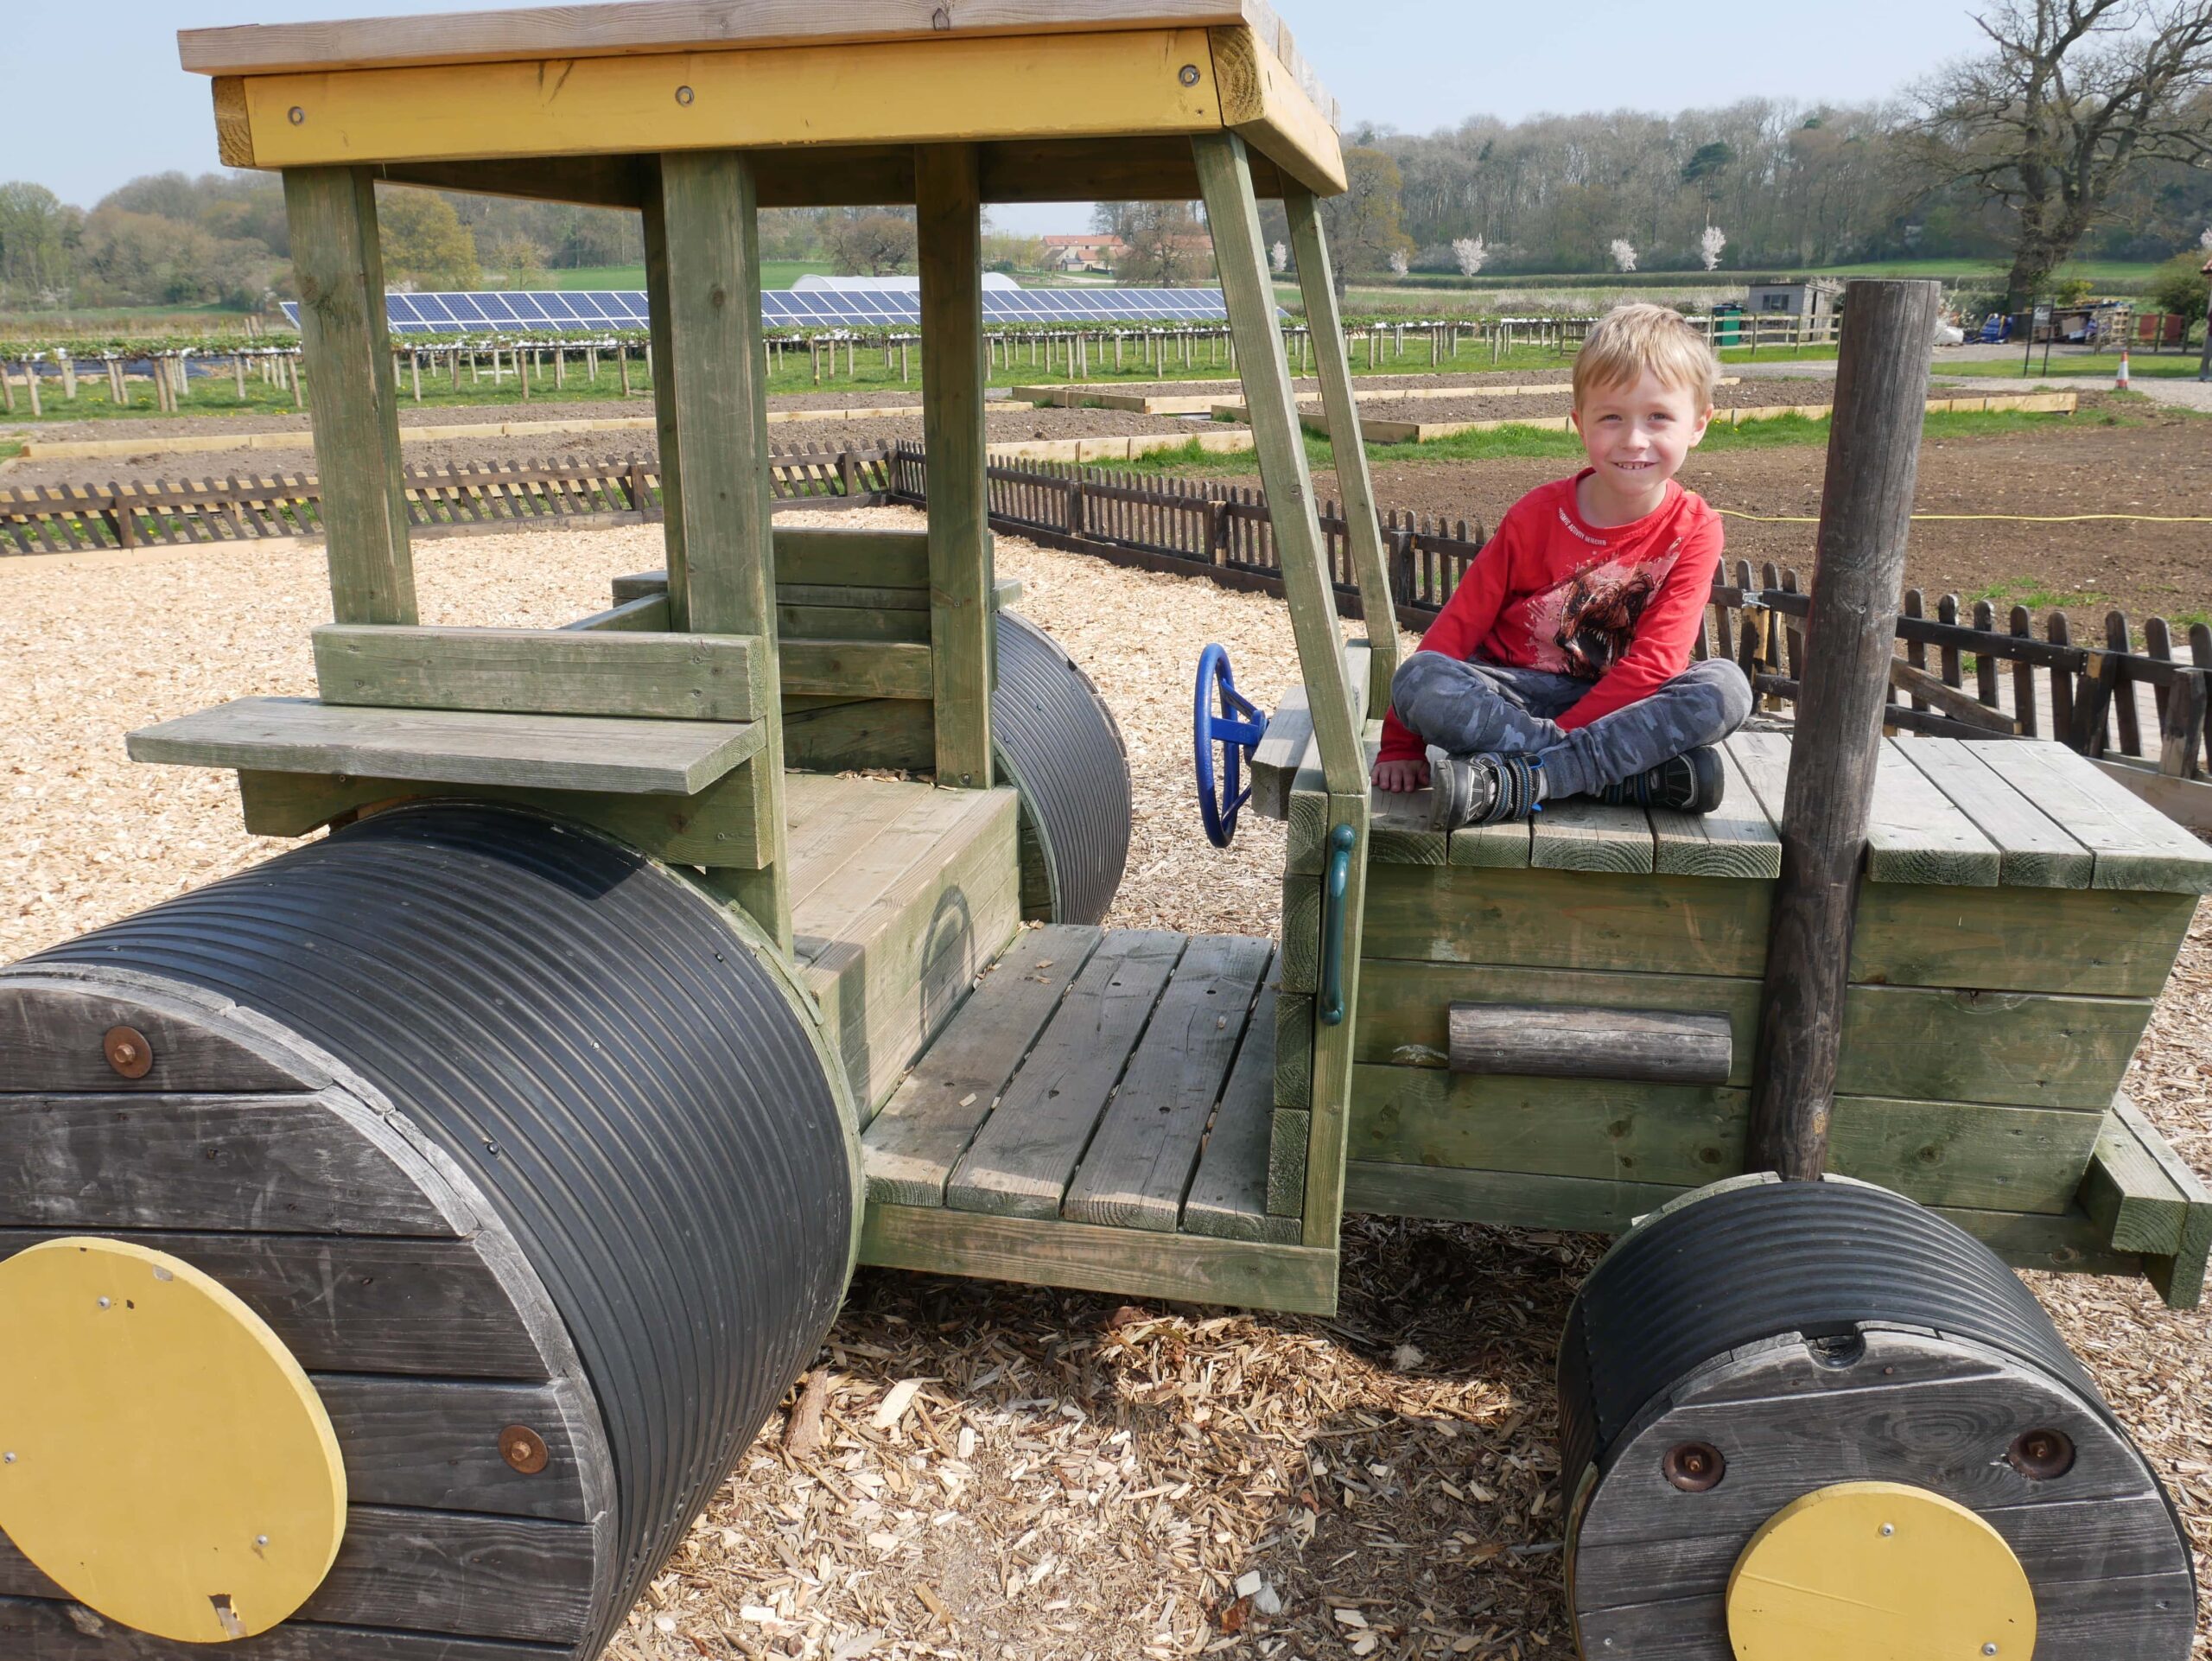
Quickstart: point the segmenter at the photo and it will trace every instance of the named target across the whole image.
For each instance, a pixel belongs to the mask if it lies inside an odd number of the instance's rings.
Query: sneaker
[[[1528,755],[1485,754],[1458,757],[1431,750],[1430,758],[1432,792],[1430,829],[1446,831],[1465,826],[1524,819],[1541,810],[1541,762]]]
[[[1657,808],[1694,814],[1707,814],[1717,809],[1723,800],[1726,783],[1719,752],[1712,746],[1699,746],[1644,772],[1593,792],[1593,799],[1607,805]]]

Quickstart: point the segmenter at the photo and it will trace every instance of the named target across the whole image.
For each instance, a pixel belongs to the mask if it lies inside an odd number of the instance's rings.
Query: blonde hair
[[[1581,409],[1586,395],[1598,388],[1631,385],[1649,369],[1664,384],[1694,394],[1700,411],[1712,408],[1720,371],[1717,358],[1699,333],[1677,311],[1655,304],[1639,302],[1618,305],[1592,326],[1574,362],[1572,384],[1574,406]]]

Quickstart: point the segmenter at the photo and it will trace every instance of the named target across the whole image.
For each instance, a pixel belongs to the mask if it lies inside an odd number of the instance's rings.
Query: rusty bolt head
[[[1685,1442],[1669,1449],[1662,1461],[1662,1473],[1669,1483],[1680,1491],[1694,1493],[1709,1492],[1720,1483],[1726,1473],[1726,1462],[1719,1449],[1702,1442]]]
[[[543,1471],[549,1463],[550,1456],[544,1440],[535,1431],[524,1426],[511,1425],[501,1430],[499,1440],[501,1455],[514,1470],[524,1474],[536,1474]]]
[[[2056,1429],[2035,1429],[2024,1433],[2012,1442],[2007,1454],[2008,1463],[2030,1480],[2050,1480],[2065,1475],[2075,1464],[2075,1450],[2069,1438]]]
[[[131,1027],[119,1026],[107,1031],[103,1039],[103,1050],[108,1063],[118,1074],[126,1079],[136,1079],[144,1077],[151,1069],[153,1059],[150,1045],[142,1033]]]

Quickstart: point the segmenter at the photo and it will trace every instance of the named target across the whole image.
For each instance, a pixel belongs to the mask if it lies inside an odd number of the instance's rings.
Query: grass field
[[[2117,353],[2052,353],[2046,367],[2038,347],[2026,372],[2037,379],[2080,378],[2113,379],[2120,363]],[[2130,352],[2131,379],[2194,379],[2198,372],[2199,359],[2195,351],[2187,353],[2163,353],[2157,355]],[[1939,372],[1946,376],[2018,377],[2023,373],[2021,359],[2017,354],[2000,359],[1986,359],[1943,363]]]
[[[901,380],[898,354],[861,347],[854,353],[854,372],[847,374],[839,353],[836,372],[815,383],[804,350],[786,351],[767,388],[772,394],[829,391],[850,393],[856,405],[880,393],[918,393],[920,389],[920,353],[909,349],[907,379]],[[0,415],[0,424],[33,425],[156,416],[151,387],[143,377],[125,381],[130,402],[119,406],[111,401],[105,376],[79,376],[78,398],[67,402],[51,380],[43,382],[44,415],[34,424],[19,391],[15,415]],[[295,414],[291,393],[250,377],[243,401],[226,370],[213,375],[192,377],[177,418]],[[495,382],[487,362],[473,382],[465,366],[457,391],[445,366],[425,360],[420,408],[507,405],[518,401],[512,372]],[[620,373],[613,360],[602,358],[595,383],[585,375],[582,359],[571,359],[563,388],[554,388],[550,361],[532,384],[531,402],[554,405],[620,398]],[[1224,358],[1154,375],[1130,351],[1118,376],[1109,359],[1080,384],[1101,390],[1163,380],[1226,380],[1235,376]],[[1456,361],[1440,366],[1456,372],[1560,369],[1573,361],[1541,348],[1519,347],[1493,366],[1487,349],[1465,341]],[[1068,381],[1064,361],[1047,366],[1024,354],[1023,361],[993,371],[990,384],[998,386]],[[1383,358],[1370,372],[1362,360],[1355,374],[1429,373],[1427,351],[1409,341],[1403,359]],[[649,393],[652,381],[641,360],[633,357],[630,372],[633,394]],[[411,379],[403,366],[398,385],[402,410],[415,406]]]

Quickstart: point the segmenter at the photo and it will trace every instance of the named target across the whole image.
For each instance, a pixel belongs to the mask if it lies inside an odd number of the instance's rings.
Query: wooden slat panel
[[[1643,809],[1612,806],[1576,797],[1548,805],[1532,820],[1530,865],[1539,869],[1637,874],[1651,872],[1655,859],[1653,831]]]
[[[997,962],[868,1127],[861,1141],[870,1201],[941,1206],[949,1174],[1103,936],[1096,927],[1060,926],[1024,932]]]
[[[355,809],[404,798],[446,798],[514,803],[597,828],[652,856],[678,864],[731,868],[755,864],[766,856],[751,786],[741,772],[725,775],[693,797],[531,789],[488,785],[454,785],[412,780],[241,770],[238,783],[246,829],[257,835],[300,837]]]
[[[926,700],[933,697],[932,647],[925,644],[833,640],[797,640],[780,642],[779,653],[783,690],[788,694]]]
[[[1848,1093],[2101,1110],[2110,1100],[2152,1007],[2149,1001],[1857,984],[1847,993],[1837,1089]],[[1724,1015],[1732,1025],[1732,1084],[1749,1085],[1757,1032],[1759,981],[1742,978],[1421,964],[1384,960],[1364,965],[1373,1001],[1363,1006],[1356,1053],[1363,1062],[1440,1066],[1448,1053],[1447,1009],[1460,1002],[1665,1010]]]
[[[1463,1075],[1425,1070],[1361,1066],[1355,1072],[1351,1155],[1371,1163],[1695,1187],[1742,1170],[1749,1094],[1743,1089]],[[2069,1210],[2099,1135],[2098,1116],[2085,1111],[1838,1094],[1834,1107],[1831,1161],[1839,1172],[1888,1186],[1926,1204],[2058,1214]]]
[[[1248,937],[1198,936],[1190,940],[1098,1124],[1063,1202],[1060,1213],[1071,1220],[1173,1232],[1210,1120],[1244,1031],[1251,1004],[1271,958],[1268,943]]]
[[[346,1463],[349,1499],[356,1504],[581,1522],[591,1521],[581,1468],[583,1439],[595,1435],[591,1413],[569,1384],[528,1385],[321,1373],[311,1379],[333,1422]],[[526,1475],[510,1466],[499,1452],[499,1433],[512,1424],[531,1429],[545,1441],[550,1457],[543,1471]]]
[[[327,1097],[76,1094],[0,1097],[0,1226],[105,1230],[121,1228],[455,1238],[461,1231],[414,1177],[366,1133],[369,1111],[354,1105],[355,1122],[340,1116],[350,1102],[334,1094]]]
[[[1364,958],[1757,977],[1764,970],[1770,883],[1661,876],[1618,881],[1573,873],[1376,866],[1371,871]],[[1978,892],[1971,907],[1923,884],[1869,884],[1862,890],[1850,970],[1853,982],[2153,996],[2161,990],[2195,909],[2191,899],[2156,894],[2012,888]]]
[[[1726,784],[1721,805],[1710,814],[1686,814],[1656,807],[1647,811],[1654,843],[1654,870],[1669,875],[1746,878],[1773,878],[1779,875],[1781,851],[1778,834],[1732,751],[1724,748],[1720,753]]]
[[[1885,741],[1878,756],[1865,870],[1871,881],[1993,888],[1999,881],[2002,858],[1997,848],[1939,788],[1901,755],[1896,741]]]
[[[569,1642],[583,1634],[591,1613],[592,1530],[579,1524],[349,1505],[345,1533],[331,1570],[296,1617],[302,1622],[456,1633],[540,1644]],[[51,1597],[67,1595],[0,1536],[0,1595]]]
[[[95,981],[75,981],[22,968],[0,977],[0,1092],[176,1093],[312,1092],[327,1081],[300,1065],[249,1047],[242,1036],[171,996],[122,991]],[[137,1079],[124,1079],[106,1060],[104,1034],[116,1027],[131,1027],[146,1040],[153,1057],[151,1070]]]
[[[1345,1203],[1348,1210],[1612,1234],[1690,1189],[1688,1186],[1509,1172],[1474,1171],[1352,1161],[1347,1167]],[[2134,1276],[2144,1270],[2143,1258],[2108,1249],[2093,1221],[2077,1209],[2056,1215],[1943,1206],[1932,1208],[1978,1238],[2014,1268]]]
[[[541,1646],[429,1633],[315,1625],[294,1620],[257,1637],[228,1643],[214,1652],[236,1661],[547,1661],[549,1652]],[[0,1596],[0,1648],[14,1661],[204,1661],[210,1646],[169,1641],[105,1622],[86,1632],[79,1607],[61,1601],[38,1601]]]
[[[320,1236],[133,1232],[124,1238],[181,1258],[220,1281],[262,1316],[303,1366],[313,1371],[365,1371],[532,1380],[548,1378],[546,1364],[512,1302],[474,1246],[467,1242]],[[0,1260],[68,1230],[0,1229]]]
[[[126,742],[132,759],[146,762],[555,789],[695,795],[760,749],[761,723],[626,720],[603,717],[344,708],[300,698],[245,698],[129,734]]]
[[[336,705],[735,722],[753,721],[762,713],[762,690],[772,652],[766,642],[751,635],[671,634],[608,630],[326,626],[312,631],[319,690],[325,703]]]
[[[1274,1041],[1277,990],[1263,984],[1255,1005],[1243,1042],[1221,1098],[1183,1208],[1181,1226],[1185,1231],[1226,1238],[1294,1242],[1300,1226],[1287,1205],[1282,1215],[1269,1214],[1270,1160],[1274,1117],[1271,1098],[1275,1070]]]
[[[2096,857],[2093,887],[2200,894],[2212,890],[2212,850],[2077,755],[2052,743],[1967,741],[1967,748],[2044,810]]]
[[[932,1208],[872,1206],[862,1234],[861,1261],[870,1264],[1118,1294],[1326,1314],[1335,1313],[1338,1257],[1334,1250],[1104,1227],[1084,1224]]]
[[[2071,888],[2088,887],[2094,869],[2094,855],[1960,741],[1931,737],[1896,743],[1892,748],[1928,778],[1999,850],[2002,881],[2006,885]]]
[[[947,1205],[961,1210],[1039,1219],[1058,1219],[1060,1201],[1100,1116],[1185,945],[1185,936],[1128,930],[1108,934],[1052,1017],[1001,1103],[956,1168],[947,1190]]]

